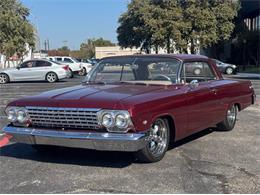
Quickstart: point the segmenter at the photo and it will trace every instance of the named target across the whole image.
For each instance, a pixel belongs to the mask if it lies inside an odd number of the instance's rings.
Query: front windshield
[[[88,75],[86,79],[87,83],[114,83],[123,82],[130,83],[153,84],[159,84],[166,85],[178,82],[177,81],[177,74],[179,70],[180,65],[180,61],[172,58],[162,57],[127,57],[119,57],[117,58],[113,58],[105,59],[99,62],[99,63]]]

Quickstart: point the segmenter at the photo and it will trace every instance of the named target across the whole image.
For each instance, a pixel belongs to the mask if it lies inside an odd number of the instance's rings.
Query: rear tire
[[[159,161],[163,158],[165,154],[168,149],[170,138],[170,131],[169,124],[167,119],[159,118],[154,122],[151,129],[150,130],[150,135],[147,142],[146,147],[139,151],[135,153],[137,160],[141,162],[150,163]]]
[[[74,76],[73,71],[70,69],[69,68],[70,74],[69,78],[73,78]]]
[[[0,76],[0,84],[5,84],[9,82],[10,80],[8,75],[4,73],[1,73]]]
[[[231,67],[227,67],[225,71],[226,74],[230,75],[234,74],[234,69]]]
[[[53,83],[58,81],[58,77],[56,73],[52,72],[50,72],[46,74],[46,79],[49,83]]]
[[[217,129],[221,131],[231,131],[234,127],[236,123],[237,115],[238,111],[238,107],[237,106],[233,104],[234,105],[231,105],[228,109],[226,114],[226,118],[221,122],[217,124]]]

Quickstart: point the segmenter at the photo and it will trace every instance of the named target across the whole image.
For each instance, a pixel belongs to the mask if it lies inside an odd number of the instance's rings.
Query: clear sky
[[[129,0],[20,0],[23,4],[31,10],[31,15],[28,19],[38,28],[41,44],[41,48],[45,48],[43,43],[45,39],[49,39],[50,45],[50,50],[64,46],[64,41],[67,41],[67,45],[72,49],[79,49],[81,43],[86,41],[89,38],[97,38],[102,37],[116,43],[117,41],[117,35],[116,30],[118,26],[118,19],[121,14],[126,11]]]

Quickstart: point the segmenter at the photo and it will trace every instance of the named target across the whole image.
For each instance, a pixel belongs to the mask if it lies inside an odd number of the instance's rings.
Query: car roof
[[[128,55],[118,56],[114,56],[102,58],[102,60],[104,59],[121,58],[131,57],[135,58],[146,57],[168,57],[177,59],[182,61],[191,60],[195,60],[202,59],[206,60],[210,59],[208,57],[203,55],[189,54],[136,54],[132,55]]]

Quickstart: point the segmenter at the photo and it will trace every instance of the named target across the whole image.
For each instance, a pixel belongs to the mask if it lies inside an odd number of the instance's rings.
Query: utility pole
[[[50,50],[49,39],[47,39],[47,46],[48,52]]]
[[[44,43],[44,48],[46,52],[47,50],[47,40],[45,40]]]

